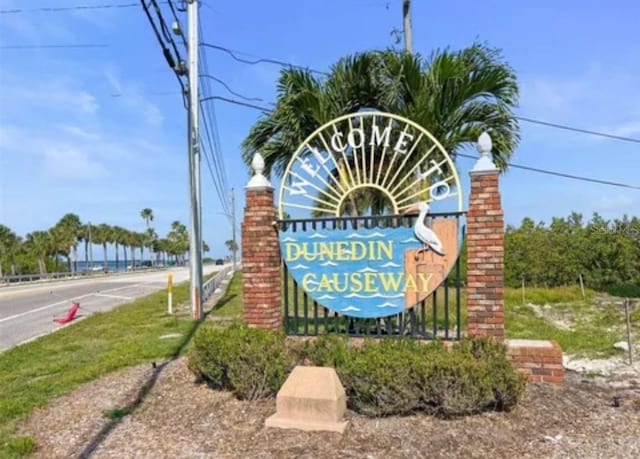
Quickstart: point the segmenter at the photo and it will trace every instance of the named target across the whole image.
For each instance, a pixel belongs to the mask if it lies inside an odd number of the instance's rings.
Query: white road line
[[[0,319],[0,323],[15,319],[33,313],[48,309],[69,302],[65,300],[66,301],[61,301],[47,305],[11,316]],[[127,288],[137,287],[137,284],[134,284],[123,287],[120,287],[104,290],[101,292],[108,292],[126,289]],[[88,293],[74,298],[76,301],[86,297],[95,296],[97,293]]]
[[[135,298],[133,297],[124,296],[118,295],[114,295],[99,293],[98,293],[93,296],[117,299],[131,300]]]

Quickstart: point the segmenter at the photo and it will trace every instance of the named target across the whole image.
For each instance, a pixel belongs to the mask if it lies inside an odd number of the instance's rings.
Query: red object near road
[[[59,324],[64,324],[70,322],[74,319],[77,312],[81,305],[77,302],[73,302],[71,307],[67,313],[66,316],[54,319],[54,321],[58,323]]]

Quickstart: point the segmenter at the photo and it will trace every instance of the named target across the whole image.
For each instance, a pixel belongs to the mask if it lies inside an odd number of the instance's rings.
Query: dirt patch
[[[156,383],[133,414],[126,416],[102,439],[91,457],[98,458],[311,458],[326,457],[359,458],[459,457],[550,458],[640,457],[640,388],[630,385],[616,387],[568,372],[564,389],[543,385],[530,385],[521,404],[510,413],[492,413],[444,421],[425,415],[372,419],[349,412],[347,417],[350,422],[345,434],[313,433],[265,428],[264,420],[275,412],[275,400],[256,402],[239,402],[227,393],[212,390],[205,385],[195,384],[183,358],[170,363],[159,372]],[[81,387],[68,396],[56,400],[49,408],[35,412],[24,426],[24,432],[36,436],[39,447],[36,457],[77,457],[107,420],[101,413],[131,399],[136,384],[140,387],[153,371],[149,364],[122,371]],[[613,396],[620,397],[620,408],[612,407]]]

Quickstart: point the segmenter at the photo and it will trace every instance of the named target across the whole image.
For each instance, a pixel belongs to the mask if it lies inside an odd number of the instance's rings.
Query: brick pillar
[[[267,179],[262,174],[264,162],[260,154],[255,155],[252,164],[255,173],[246,188],[246,203],[242,228],[242,267],[243,289],[243,320],[250,326],[268,329],[278,329],[282,328],[280,265],[281,261],[277,229],[273,224],[277,217],[274,202],[273,188]]]
[[[467,219],[467,284],[468,336],[482,336],[489,335],[501,340],[505,337],[504,322],[504,219],[499,190],[499,172],[493,163],[489,155],[491,151],[491,138],[485,133],[479,139],[479,149],[481,156],[471,172],[471,189]]]

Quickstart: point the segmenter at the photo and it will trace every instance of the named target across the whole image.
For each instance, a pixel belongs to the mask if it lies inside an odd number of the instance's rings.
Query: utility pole
[[[202,254],[201,197],[200,174],[199,121],[199,102],[198,79],[199,75],[198,58],[199,43],[198,38],[198,0],[188,0],[188,43],[189,73],[189,127],[190,205],[191,209],[190,216],[190,290],[192,317],[200,320],[203,316],[201,300],[202,296]]]
[[[232,253],[233,259],[233,270],[235,271],[237,268],[236,255],[237,251],[236,230],[236,220],[235,197],[235,191],[233,187],[231,190],[232,212],[232,231],[233,249]]]
[[[413,54],[412,37],[411,17],[410,6],[410,0],[403,0],[403,26],[405,45],[405,49],[408,53]]]

